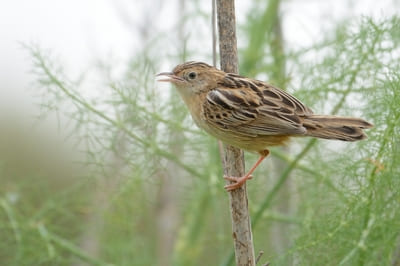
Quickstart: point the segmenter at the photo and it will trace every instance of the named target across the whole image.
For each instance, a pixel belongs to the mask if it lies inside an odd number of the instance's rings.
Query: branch
[[[243,187],[230,192],[229,196],[233,235],[236,261],[236,265],[255,265],[255,260],[250,220],[247,195],[246,185],[241,186]],[[234,0],[217,0],[217,16],[218,20],[219,44],[221,63],[221,67],[225,72],[238,73],[237,40],[236,40]],[[225,155],[224,174],[228,176],[240,176],[244,175],[244,159],[243,152],[239,149],[226,144],[225,149]]]

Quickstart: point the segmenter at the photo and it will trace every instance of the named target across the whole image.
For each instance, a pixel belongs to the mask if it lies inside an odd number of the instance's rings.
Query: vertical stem
[[[212,52],[213,62],[213,66],[216,67],[217,58],[216,49],[217,42],[216,23],[216,0],[212,0],[212,15],[211,19],[212,29]]]
[[[236,263],[236,265],[255,265],[255,259],[248,204],[246,185],[242,185],[244,186],[229,193],[230,208],[231,214]],[[235,17],[234,0],[217,0],[217,14],[218,22],[219,44],[221,67],[225,72],[238,73],[238,66],[237,47],[236,32]],[[239,149],[225,144],[225,157],[224,174],[230,176],[244,176],[244,159],[243,152]]]

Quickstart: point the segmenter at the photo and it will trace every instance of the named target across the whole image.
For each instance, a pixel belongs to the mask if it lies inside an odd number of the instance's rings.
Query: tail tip
[[[375,126],[373,124],[364,120],[363,123],[363,125],[359,128],[365,129],[372,128]]]

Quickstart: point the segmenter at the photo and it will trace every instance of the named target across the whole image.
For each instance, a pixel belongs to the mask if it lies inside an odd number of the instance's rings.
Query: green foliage
[[[296,231],[296,239],[282,265],[286,265],[288,257],[302,265],[391,265],[395,262],[399,246],[399,212],[397,207],[400,201],[398,177],[400,173],[399,161],[399,99],[398,56],[394,51],[399,38],[398,18],[377,22],[366,18],[361,21],[357,32],[353,30],[339,31],[339,37],[343,42],[323,49],[332,49],[320,64],[313,66],[313,71],[322,73],[322,68],[330,69],[329,74],[322,79],[313,79],[314,86],[328,84],[339,89],[337,93],[321,92],[321,96],[334,103],[333,112],[350,113],[351,106],[346,105],[347,99],[360,99],[353,109],[362,110],[361,114],[376,125],[369,133],[369,137],[367,141],[344,147],[338,150],[330,148],[328,143],[314,148],[303,160],[308,167],[324,169],[320,178],[314,178],[304,172],[297,171],[296,178],[299,183],[299,196],[302,200],[297,216],[304,217],[302,228]],[[340,111],[341,106],[346,107],[344,111]]]
[[[223,189],[222,171],[216,142],[195,127],[174,90],[160,94],[160,89],[154,83],[154,76],[160,69],[156,51],[158,43],[134,57],[123,77],[112,77],[108,67],[96,69],[104,79],[98,96],[84,90],[91,80],[86,75],[75,81],[66,75],[52,55],[35,46],[27,46],[32,58],[38,87],[43,94],[41,101],[44,113],[59,113],[62,122],[68,119],[71,136],[85,152],[84,171],[72,171],[61,182],[48,173],[10,173],[6,158],[0,168],[0,222],[0,265],[67,265],[83,263],[91,265],[166,265],[203,265],[230,264],[232,245],[227,196]],[[325,40],[306,49],[284,52],[279,47],[265,43],[271,40],[282,41],[277,34],[266,34],[275,27],[260,28],[270,16],[274,6],[268,6],[252,18],[244,28],[248,29],[252,46],[241,54],[243,72],[256,75],[275,66],[272,62],[282,62],[270,74],[275,81],[282,82],[317,113],[361,116],[376,126],[367,132],[368,140],[356,143],[341,143],[322,140],[298,139],[292,141],[289,153],[273,148],[271,159],[259,168],[248,186],[256,251],[265,251],[261,261],[269,261],[273,265],[395,265],[399,263],[400,193],[400,69],[398,48],[400,40],[400,18],[395,17],[379,21],[366,18],[340,25]],[[282,56],[255,62],[266,51],[282,51]],[[292,65],[289,77],[284,77],[284,64]],[[172,236],[173,241],[166,246],[162,239]],[[256,158],[251,155],[247,155],[249,164]],[[290,185],[290,189],[283,194],[284,185]],[[163,250],[171,254],[164,258]]]

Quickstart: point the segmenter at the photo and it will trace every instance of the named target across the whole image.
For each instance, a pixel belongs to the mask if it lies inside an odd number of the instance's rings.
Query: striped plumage
[[[306,136],[347,141],[356,141],[366,138],[362,130],[373,126],[361,118],[357,118],[323,115],[314,115],[311,109],[307,107],[296,98],[284,91],[261,81],[240,76],[236,74],[226,73],[202,62],[189,62],[176,66],[172,72],[159,73],[168,78],[159,80],[172,82],[177,88],[180,94],[187,105],[194,120],[198,126],[217,138],[231,145],[250,151],[255,151],[265,156],[268,146],[281,145],[292,136]]]

